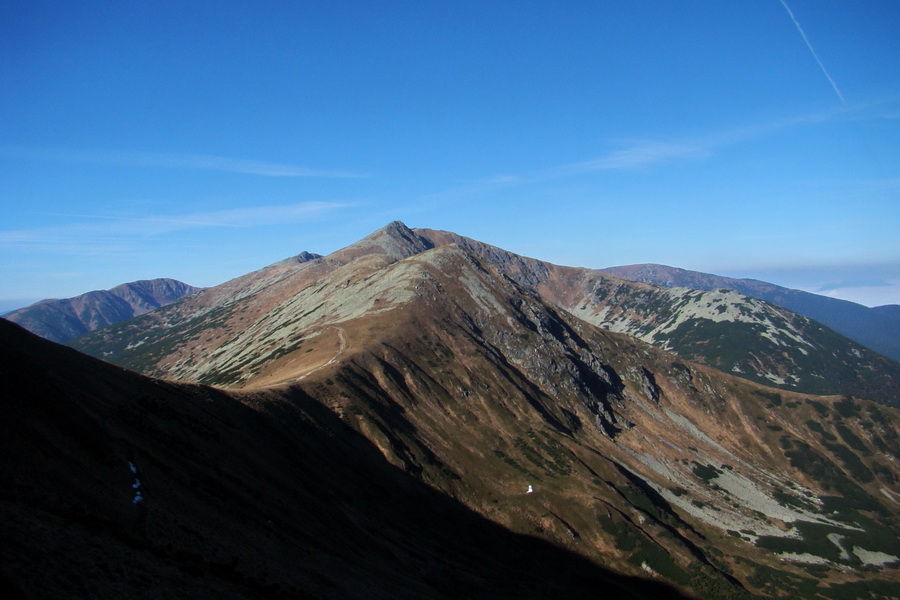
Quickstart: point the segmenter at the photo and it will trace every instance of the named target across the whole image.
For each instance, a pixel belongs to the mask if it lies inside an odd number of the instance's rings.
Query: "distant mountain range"
[[[668,287],[681,287],[702,290],[732,289],[750,297],[762,299],[810,318],[867,347],[895,360],[900,360],[900,305],[889,305],[871,308],[847,301],[787,288],[754,279],[737,279],[655,264],[640,264],[606,268],[601,271],[633,280]]]
[[[14,311],[3,317],[46,339],[62,343],[89,332],[153,310],[204,289],[194,287],[173,279],[161,278],[126,283],[107,290],[94,291],[66,299],[48,299]]]
[[[795,367],[793,387],[825,369],[840,371],[849,351],[860,375],[891,377],[893,363],[798,315],[734,292],[675,291],[592,271],[550,265],[453,234],[392,224],[329,256],[289,259],[83,337],[72,344],[170,381],[153,380],[34,338],[13,325],[0,323],[0,366],[7,393],[0,404],[0,525],[4,540],[0,576],[22,597],[123,597],[138,586],[150,597],[175,588],[192,597],[405,598],[709,598],[739,600],[788,596],[800,599],[891,598],[900,582],[900,409],[850,395],[817,396],[769,387],[683,358],[605,325],[701,354],[708,363],[723,355],[769,377]],[[797,356],[819,357],[808,365]]]

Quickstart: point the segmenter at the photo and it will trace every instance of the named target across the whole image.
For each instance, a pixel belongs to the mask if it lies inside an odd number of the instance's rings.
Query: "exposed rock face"
[[[123,284],[108,290],[94,291],[72,298],[60,300],[45,300],[5,315],[7,319],[46,339],[57,342],[64,342],[94,330],[143,314],[202,290],[173,279],[153,279]]]
[[[752,297],[762,299],[817,321],[843,335],[894,360],[900,360],[900,307],[894,305],[870,308],[851,302],[787,288],[754,279],[736,279],[654,264],[642,264],[607,268],[601,271],[633,280],[668,287],[683,287],[701,290],[730,289]]]
[[[79,345],[143,371],[185,380],[234,387],[272,399],[302,391],[375,446],[388,463],[512,531],[542,537],[581,556],[633,576],[653,575],[704,597],[747,598],[748,594],[840,597],[876,593],[898,583],[898,410],[858,398],[810,396],[766,387],[682,359],[628,335],[599,328],[586,317],[603,312],[610,321],[670,338],[689,318],[717,323],[718,314],[772,343],[813,353],[816,347],[800,326],[778,327],[779,312],[730,293],[677,292],[655,287],[534,261],[442,232],[414,231],[396,223],[341,251],[300,265],[279,263],[80,341]],[[812,559],[821,563],[814,578],[802,566]],[[863,555],[878,573],[863,570]]]

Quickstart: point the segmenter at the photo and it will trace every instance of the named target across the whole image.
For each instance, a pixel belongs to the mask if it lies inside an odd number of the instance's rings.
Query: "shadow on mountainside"
[[[215,389],[149,379],[44,341],[0,319],[0,539],[0,582],[10,590],[7,597],[190,598],[683,598],[678,592],[663,583],[619,575],[542,540],[515,534],[482,517],[389,464],[374,445],[344,424],[333,412],[300,391],[235,396]]]

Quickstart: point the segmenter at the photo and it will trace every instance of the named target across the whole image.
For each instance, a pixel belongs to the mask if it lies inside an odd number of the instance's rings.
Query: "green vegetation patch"
[[[497,448],[493,453],[506,464],[522,474],[527,475],[533,477],[533,475],[513,459]]]
[[[772,492],[772,496],[779,504],[803,510],[815,511],[819,509],[814,503],[808,500],[787,492],[778,487],[775,487]]]
[[[692,473],[705,483],[709,484],[714,479],[724,472],[712,465],[702,465],[693,460]]]
[[[829,441],[834,442],[838,439],[831,433],[825,430],[819,422],[811,420],[807,420],[805,424],[806,424],[808,428],[818,434],[823,441]]]
[[[825,490],[837,492],[840,496],[844,512],[849,513],[861,510],[873,511],[879,513],[884,513],[884,509],[878,501],[874,499],[830,460],[815,451],[806,443],[798,439],[785,435],[780,440],[791,466],[799,470],[817,481]],[[843,458],[853,464],[852,452],[844,446],[834,445],[835,449],[831,451],[846,453]],[[857,475],[864,478],[872,476],[871,472],[866,468],[867,474]]]
[[[757,395],[769,401],[769,407],[776,407],[782,405],[782,399],[781,395],[776,392],[766,391],[758,391]]]
[[[850,418],[859,416],[860,409],[851,396],[845,396],[842,400],[834,404],[834,408],[843,418]]]
[[[830,411],[826,405],[822,402],[815,400],[807,400],[807,403],[811,405],[815,409],[820,413],[823,417],[828,415]]]
[[[858,558],[850,550],[855,546],[871,551],[886,553],[895,556],[900,556],[900,540],[890,529],[871,519],[857,514],[859,528],[848,529],[826,524],[801,521],[795,522],[800,538],[769,536],[760,536],[756,542],[756,546],[780,553],[812,554],[834,563],[849,563],[857,567],[862,566]],[[840,547],[827,536],[832,534],[840,537]],[[849,559],[843,557],[845,552],[849,555]]]
[[[616,548],[625,552],[630,552],[636,549],[639,545],[642,534],[635,526],[628,522],[620,519],[613,519],[602,517],[598,517],[598,523],[603,531],[608,534],[615,542]]]
[[[838,433],[846,444],[852,448],[866,455],[870,455],[869,450],[859,437],[854,434],[844,423],[837,423],[835,427]]]
[[[848,471],[851,472],[856,479],[864,483],[870,482],[874,480],[874,476],[870,469],[860,460],[859,456],[847,447],[841,444],[833,444],[825,442],[825,445],[841,462]]]

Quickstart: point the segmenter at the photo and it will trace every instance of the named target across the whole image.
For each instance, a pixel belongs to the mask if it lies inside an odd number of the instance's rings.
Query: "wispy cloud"
[[[811,44],[804,31],[785,0],[780,0],[780,2],[788,14],[814,59],[829,82],[837,96],[843,104],[846,104],[844,97],[834,80],[830,75]]]
[[[230,228],[234,229],[303,222],[328,212],[350,207],[355,204],[347,203],[314,201],[287,205],[259,206],[172,215],[127,216],[92,214],[57,214],[53,216],[70,218],[74,221],[63,225],[0,231],[0,246],[62,249],[95,248],[99,251],[128,244],[135,240],[187,230],[219,228]]]
[[[535,170],[521,174],[499,174],[458,187],[428,195],[428,197],[438,197],[461,194],[478,193],[506,187],[539,183],[573,177],[594,172],[634,170],[671,162],[705,158],[711,154],[711,148],[704,147],[703,143],[685,142],[670,142],[647,140],[621,142],[618,149],[612,150],[605,154],[580,161]]]
[[[566,177],[588,172],[612,170],[629,170],[674,161],[700,159],[709,156],[711,152],[704,142],[664,142],[652,141],[637,141],[624,144],[621,148],[595,158],[559,166],[537,172],[536,177],[541,180]]]
[[[841,106],[828,110],[756,123],[738,127],[707,132],[681,138],[653,138],[611,141],[614,148],[603,154],[583,160],[520,173],[504,173],[491,176],[456,187],[429,194],[425,198],[439,198],[481,193],[509,187],[533,184],[602,172],[621,171],[639,171],[667,164],[690,161],[699,161],[713,156],[727,147],[768,136],[799,127],[807,127],[842,120],[882,120],[890,117],[898,100],[895,96],[873,102]]]
[[[347,171],[322,169],[279,163],[202,154],[188,154],[91,150],[84,149],[74,150],[13,146],[1,146],[0,157],[16,159],[71,162],[130,167],[208,170],[255,175],[269,177],[303,177],[348,178],[364,177],[367,175]]]

